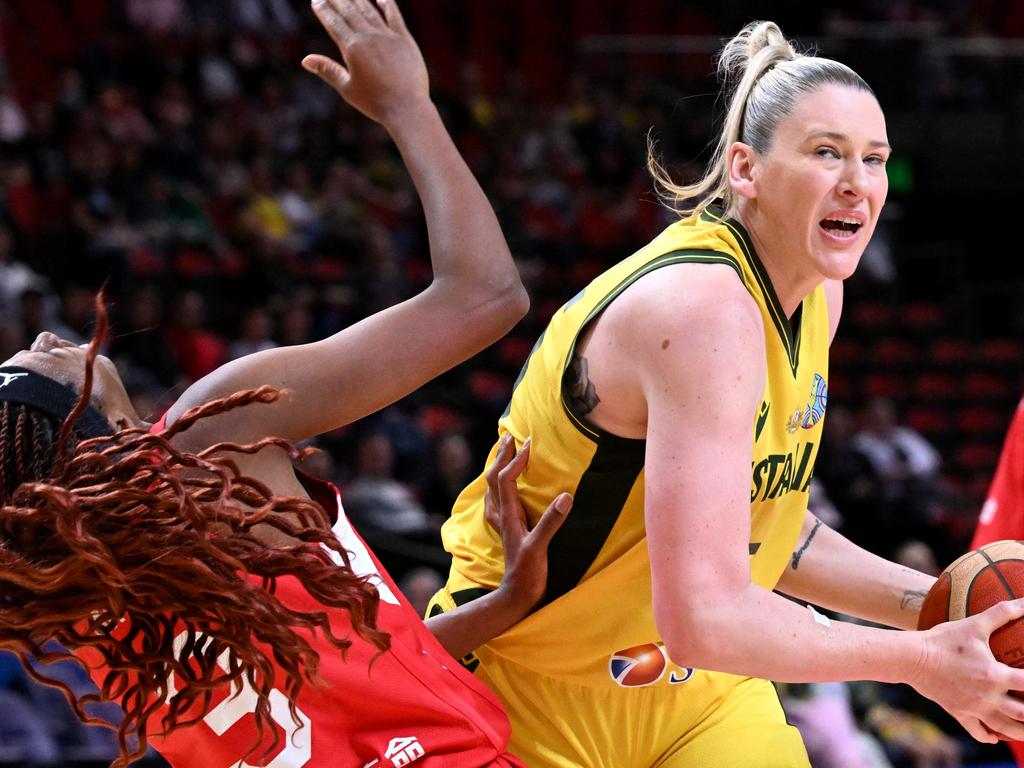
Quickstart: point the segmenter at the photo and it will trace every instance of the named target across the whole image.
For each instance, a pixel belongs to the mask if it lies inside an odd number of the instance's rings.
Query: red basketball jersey
[[[971,547],[975,548],[990,542],[1007,539],[1024,539],[1024,400],[1022,400],[1010,425],[997,469],[981,511]]]
[[[1019,540],[1024,539],[1024,399],[1017,410],[1007,433],[997,469],[981,512],[971,546],[972,550],[993,541],[1012,539]],[[1024,768],[1024,742],[1008,742],[1018,765]]]
[[[295,702],[302,727],[294,725],[284,693],[275,690],[271,696],[272,715],[282,739],[276,751],[260,759],[268,740],[240,762],[255,742],[254,692],[245,685],[236,697],[226,688],[215,696],[212,707],[199,723],[179,729],[167,736],[150,736],[150,743],[176,768],[372,768],[470,768],[486,766],[524,768],[522,763],[506,753],[510,732],[509,721],[496,697],[446,652],[406,600],[344,515],[337,489],[329,483],[305,476],[301,478],[308,491],[335,519],[333,531],[349,555],[350,567],[360,575],[370,576],[379,593],[378,627],[391,635],[391,649],[382,653],[353,632],[347,611],[327,607],[314,600],[294,577],[278,578],[276,593],[283,603],[299,611],[327,611],[334,634],[353,640],[344,660],[340,651],[326,642],[321,634],[299,629],[320,655],[320,684],[305,684]],[[100,684],[106,670],[101,667],[92,670],[93,679]],[[82,656],[92,667],[99,659],[85,651]],[[150,719],[152,732],[159,729],[160,714]],[[340,555],[330,552],[335,561],[343,565]]]

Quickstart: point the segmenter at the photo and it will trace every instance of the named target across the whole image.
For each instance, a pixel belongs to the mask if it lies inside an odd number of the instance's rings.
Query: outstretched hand
[[[398,118],[399,111],[429,99],[429,81],[424,61],[417,45],[408,31],[394,0],[312,0],[313,11],[338,48],[342,62],[317,54],[306,55],[301,64],[304,68],[320,77],[354,107],[368,117],[387,126],[390,120]]]
[[[572,496],[562,492],[551,502],[533,529],[529,529],[525,511],[519,499],[516,481],[529,462],[531,440],[527,439],[517,453],[511,435],[506,435],[502,440],[495,458],[486,475],[488,488],[485,497],[485,513],[488,523],[501,534],[505,559],[505,573],[498,591],[504,591],[527,611],[543,598],[547,583],[549,543],[564,521],[572,505]]]

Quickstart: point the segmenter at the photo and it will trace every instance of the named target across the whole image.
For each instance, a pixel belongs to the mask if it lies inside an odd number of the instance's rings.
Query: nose
[[[30,347],[30,351],[47,352],[56,348],[63,348],[77,346],[72,342],[62,339],[54,333],[47,331],[40,332]]]
[[[31,351],[46,352],[60,344],[60,339],[54,333],[47,331],[43,331],[37,335],[30,348]]]
[[[869,188],[869,180],[867,170],[860,158],[853,157],[844,166],[844,170],[840,182],[840,191],[845,198],[859,200],[867,196]]]

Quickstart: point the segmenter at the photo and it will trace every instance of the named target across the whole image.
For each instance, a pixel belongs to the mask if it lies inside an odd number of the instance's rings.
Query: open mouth
[[[853,238],[863,225],[858,219],[846,217],[824,219],[818,224],[825,232],[834,237],[842,239],[846,239]]]

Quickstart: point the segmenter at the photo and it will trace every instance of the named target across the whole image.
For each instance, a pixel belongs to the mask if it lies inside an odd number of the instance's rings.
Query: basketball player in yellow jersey
[[[605,273],[557,312],[529,358],[499,428],[499,448],[530,439],[532,456],[518,486],[528,518],[535,520],[559,490],[574,493],[574,511],[550,544],[548,594],[534,614],[467,657],[467,663],[503,698],[513,723],[513,749],[533,768],[669,768],[809,765],[798,734],[786,722],[769,680],[801,682],[864,679],[908,683],[946,708],[979,740],[1024,736],[1024,704],[1007,693],[1024,687],[1024,672],[996,663],[986,641],[995,628],[1024,614],[1024,603],[1003,603],[980,615],[923,632],[886,630],[829,620],[772,590],[896,628],[911,629],[932,579],[861,550],[807,513],[807,492],[827,401],[827,349],[840,317],[843,279],[853,274],[888,192],[885,165],[890,150],[882,111],[868,85],[848,67],[831,60],[798,54],[773,23],[751,24],[725,47],[719,65],[734,86],[718,150],[704,179],[689,187],[673,186],[655,162],[651,166],[684,215],[651,244]],[[501,580],[500,536],[484,517],[482,477],[464,491],[442,533],[453,560],[450,578],[430,609],[441,612],[489,591]]]

